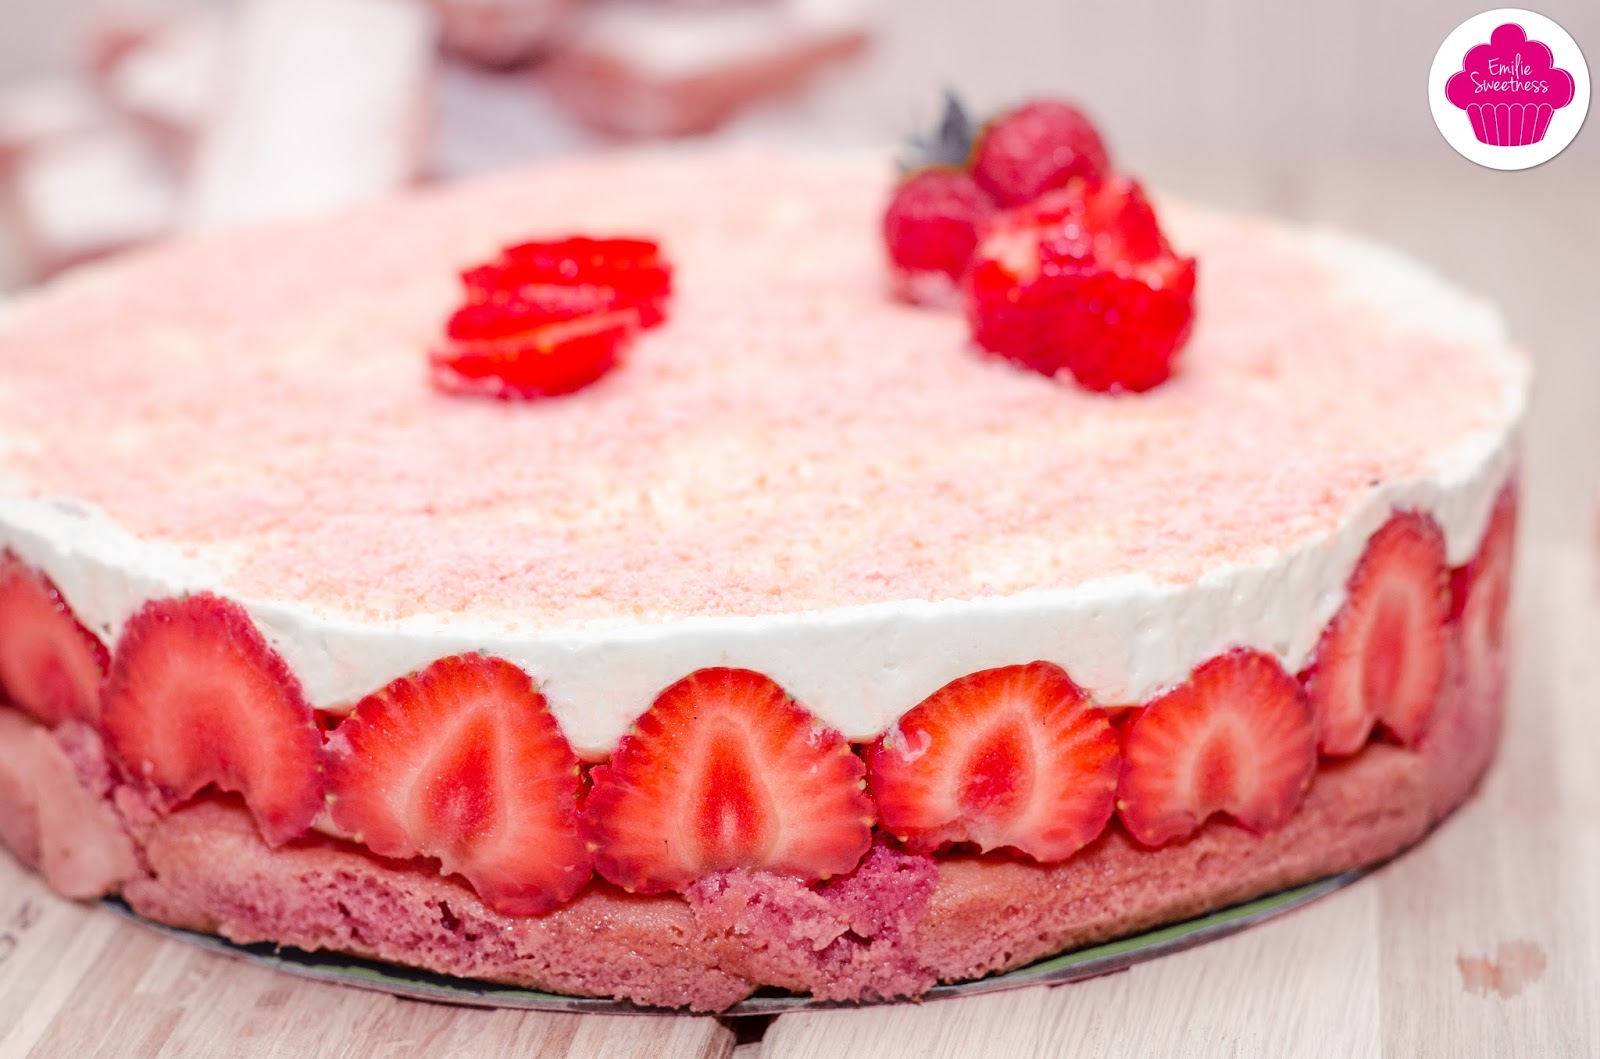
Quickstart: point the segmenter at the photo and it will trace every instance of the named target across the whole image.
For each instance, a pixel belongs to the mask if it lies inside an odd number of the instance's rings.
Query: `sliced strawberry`
[[[525,287],[487,300],[470,302],[457,309],[447,321],[446,335],[454,343],[478,343],[518,337],[553,323],[559,323],[616,309],[609,291],[586,286],[538,285]]]
[[[1045,193],[1078,178],[1096,182],[1110,174],[1108,153],[1097,129],[1079,109],[1061,100],[1040,99],[1019,106],[990,120],[975,144],[972,160],[973,174],[980,186],[1005,208],[1033,202]]]
[[[851,871],[871,845],[872,804],[863,791],[864,767],[838,731],[824,725],[764,675],[744,669],[713,668],[696,671],[665,690],[620,743],[609,764],[594,767],[582,824],[601,876],[631,891],[647,893],[681,889],[707,873],[734,868],[758,869],[816,880]]]
[[[1475,555],[1463,566],[1451,572],[1451,621],[1461,621],[1467,647],[1498,649],[1504,641],[1505,618],[1508,609],[1518,510],[1516,483],[1508,483],[1497,496],[1483,538]]]
[[[1409,511],[1397,513],[1372,536],[1350,579],[1346,601],[1325,630],[1303,681],[1318,722],[1320,749],[1329,756],[1351,754],[1363,747],[1375,722],[1380,722],[1405,745],[1414,745],[1428,725],[1443,677],[1446,657],[1445,626],[1450,606],[1443,534],[1427,514]]]
[[[1215,813],[1224,813],[1251,830],[1263,832],[1281,825],[1298,806],[1315,770],[1317,760],[1314,722],[1298,684],[1272,656],[1254,650],[1237,649],[1201,664],[1186,681],[1139,709],[1124,729],[1124,763],[1116,804],[1125,828],[1140,842],[1153,847],[1189,835]]]
[[[975,672],[943,686],[901,718],[868,752],[869,783],[883,827],[915,851],[932,851],[950,843],[973,843],[985,851],[1009,847],[1042,862],[1065,860],[1100,834],[1112,815],[1120,761],[1118,738],[1103,709],[1096,708],[1061,668],[1045,661]]]
[[[101,685],[109,656],[104,645],[78,621],[50,580],[9,552],[0,553],[0,689],[9,700],[49,727],[69,718],[93,723],[99,718]]]
[[[573,306],[581,306],[585,312],[602,312],[630,308],[638,310],[641,326],[652,327],[664,320],[665,304],[672,291],[672,271],[656,243],[644,239],[575,237],[560,240],[527,242],[506,248],[497,260],[462,273],[470,304],[497,304],[547,307],[549,314],[535,323],[556,322],[579,314]],[[498,337],[492,335],[468,334],[454,337]]]
[[[506,338],[454,342],[430,355],[436,386],[445,392],[484,395],[508,400],[569,394],[598,380],[616,364],[622,346],[638,327],[633,309],[574,318],[565,322],[546,324]]]
[[[334,824],[376,853],[394,858],[436,857],[444,873],[462,875],[488,906],[508,915],[536,915],[552,910],[576,894],[592,875],[591,858],[578,834],[579,763],[531,678],[511,662],[474,654],[446,657],[362,700],[328,739],[329,808]]]
[[[620,351],[637,329],[661,323],[672,286],[672,272],[656,244],[647,240],[574,238],[509,246],[494,260],[461,273],[467,298],[446,322],[446,343],[429,354],[434,386],[444,392],[512,400],[559,396],[573,392],[595,382],[617,364]]]
[[[1097,186],[1080,182],[1044,195],[1036,203],[996,215],[978,244],[965,283],[966,312],[978,345],[1046,376],[1068,371],[1079,385],[1098,391],[1145,391],[1165,381],[1191,327],[1196,276],[1194,259],[1177,256],[1166,241],[1139,184],[1117,177]]]
[[[321,738],[311,710],[294,675],[263,638],[241,606],[207,592],[182,598],[148,602],[129,620],[116,647],[107,680],[101,722],[109,746],[131,776],[144,782],[172,806],[211,786],[241,794],[267,842],[278,846],[304,833],[323,807]]]

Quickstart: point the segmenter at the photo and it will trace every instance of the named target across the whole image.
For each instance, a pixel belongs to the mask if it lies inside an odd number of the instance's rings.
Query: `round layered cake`
[[[0,332],[0,837],[68,896],[119,894],[144,917],[237,940],[347,952],[465,977],[714,1011],[768,985],[838,1001],[905,997],[1393,856],[1465,798],[1493,756],[1503,699],[1516,451],[1528,373],[1491,310],[1394,253],[1332,233],[1160,204],[1171,241],[1199,264],[1193,329],[1168,381],[1144,393],[1095,393],[982,353],[961,316],[891,299],[878,226],[893,176],[881,159],[749,152],[624,154],[576,160],[374,205],[334,219],[228,233],[128,257],[18,299]],[[575,233],[648,237],[673,264],[670,307],[592,387],[522,403],[447,394],[430,384],[428,357],[460,299],[458,273],[513,243]]]

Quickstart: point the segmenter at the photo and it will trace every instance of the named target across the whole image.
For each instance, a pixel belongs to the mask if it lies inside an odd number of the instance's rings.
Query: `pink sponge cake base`
[[[167,816],[155,816],[129,787],[99,797],[88,790],[31,790],[24,799],[15,762],[0,755],[0,820],[12,821],[5,838],[26,860],[37,820],[81,818],[74,834],[99,833],[98,845],[137,844],[139,868],[117,864],[128,904],[150,919],[235,940],[346,952],[462,976],[576,995],[623,997],[643,1005],[719,1011],[766,985],[806,993],[823,1000],[868,1000],[918,995],[933,985],[1011,969],[1063,950],[1123,935],[1388,858],[1413,843],[1468,795],[1492,759],[1501,726],[1505,674],[1501,655],[1471,661],[1454,644],[1434,727],[1416,751],[1380,744],[1321,770],[1289,824],[1263,836],[1215,819],[1186,841],[1144,849],[1115,826],[1065,864],[1039,865],[1003,857],[916,857],[879,844],[853,873],[816,887],[762,872],[730,871],[702,879],[684,895],[638,896],[599,884],[545,917],[507,917],[488,909],[468,887],[425,864],[382,860],[339,840],[315,836],[273,851],[264,843],[245,810],[231,799],[204,798]],[[26,726],[47,742],[46,733],[11,711],[0,710],[0,726]]]

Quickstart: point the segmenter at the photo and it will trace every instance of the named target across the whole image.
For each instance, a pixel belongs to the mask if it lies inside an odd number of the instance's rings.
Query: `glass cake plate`
[[[220,937],[166,926],[140,917],[119,899],[109,898],[102,902],[108,909],[162,934],[238,959],[310,979],[388,993],[403,998],[469,1006],[596,1014],[659,1014],[663,1011],[613,999],[569,996],[458,978],[340,954],[277,947],[269,943],[238,945]],[[931,988],[922,998],[923,1002],[1032,986],[1067,983],[1103,975],[1232,934],[1292,910],[1356,881],[1369,869],[1358,869],[1136,935],[1055,955],[1007,973]],[[770,1016],[797,1010],[854,1005],[815,1001],[808,996],[763,990],[719,1014],[726,1016]]]

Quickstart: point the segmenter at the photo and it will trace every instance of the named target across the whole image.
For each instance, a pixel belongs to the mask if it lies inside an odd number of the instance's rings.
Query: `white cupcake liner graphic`
[[[1483,143],[1495,146],[1522,146],[1540,142],[1547,131],[1555,110],[1551,104],[1509,103],[1472,103],[1465,108],[1477,139]]]

